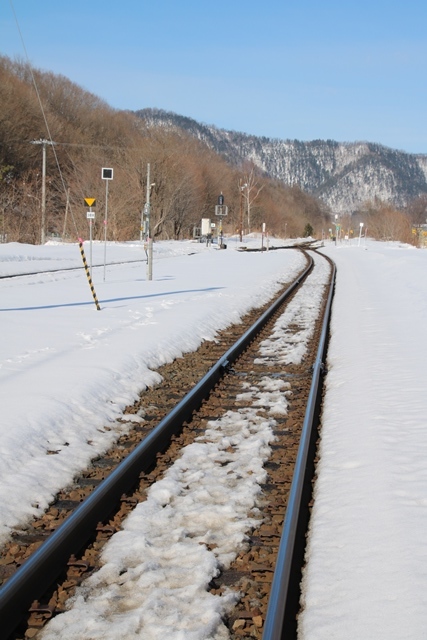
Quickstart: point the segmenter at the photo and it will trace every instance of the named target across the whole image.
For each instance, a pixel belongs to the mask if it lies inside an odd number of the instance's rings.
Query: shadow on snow
[[[208,287],[210,288],[187,290],[181,290],[173,292],[154,293],[137,296],[133,296],[113,298],[102,300],[98,300],[99,304],[103,304],[126,301],[127,300],[135,300],[176,295],[186,293],[192,293],[214,291],[222,289],[224,287]],[[94,300],[90,301],[46,305],[26,307],[4,308],[0,308],[0,312],[15,311],[23,311],[40,310],[66,307],[85,306],[89,306],[94,304]]]

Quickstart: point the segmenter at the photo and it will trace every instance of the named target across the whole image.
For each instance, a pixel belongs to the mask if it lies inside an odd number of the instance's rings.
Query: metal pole
[[[42,184],[41,207],[41,227],[40,240],[41,244],[45,244],[46,208],[46,147],[48,144],[53,145],[57,143],[44,139],[35,140],[30,143],[35,144],[42,144]]]
[[[360,246],[361,239],[362,229],[364,225],[362,224],[364,223],[360,223],[360,228],[359,235],[358,246]]]
[[[244,189],[248,187],[247,183],[241,185],[241,180],[240,183],[240,190],[241,194],[240,205],[240,239],[241,243],[243,241],[244,219],[243,203],[244,193]]]
[[[66,240],[65,239],[66,233],[67,220],[69,207],[70,197],[70,189],[68,186],[67,193],[66,206],[65,213],[63,229],[62,236],[62,241]]]
[[[45,242],[45,227],[46,205],[46,147],[47,141],[43,141],[42,146],[42,191],[41,214],[41,244],[43,245]]]
[[[151,189],[150,176],[150,162],[147,165],[147,180],[146,203],[147,231],[147,280],[152,280],[153,248],[153,244],[151,236],[150,205],[150,193]]]
[[[92,280],[92,219],[89,220],[90,230],[90,276]],[[90,212],[92,212],[91,207],[89,209]]]
[[[109,181],[107,178],[106,183],[106,190],[105,209],[104,230],[104,264],[103,279],[105,283],[106,275],[106,251],[107,235],[107,231],[108,209],[108,185]]]
[[[240,179],[240,242],[243,242],[243,188],[241,184],[242,181]]]
[[[248,183],[245,183],[242,188],[242,192],[244,196],[246,203],[247,225],[247,233],[250,234],[250,188]],[[243,226],[243,219],[242,221],[242,228]],[[246,193],[243,191],[246,190]]]

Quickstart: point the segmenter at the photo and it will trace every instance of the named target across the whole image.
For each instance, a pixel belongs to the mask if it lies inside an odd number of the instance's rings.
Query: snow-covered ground
[[[419,639],[426,635],[427,542],[423,539],[427,516],[426,348],[424,334],[427,318],[427,252],[400,245],[356,241],[352,244],[327,245],[324,250],[337,262],[338,269],[333,314],[319,469],[303,592],[305,609],[299,620],[301,640],[345,639]],[[93,269],[93,281],[102,310],[97,312],[83,270],[0,280],[2,340],[0,350],[1,425],[0,430],[0,513],[1,537],[46,506],[56,491],[127,426],[116,421],[125,407],[133,402],[141,388],[159,379],[154,368],[186,351],[195,350],[203,339],[214,339],[217,331],[270,298],[282,281],[289,281],[302,266],[302,258],[294,251],[243,253],[230,240],[226,251],[193,243],[158,243],[155,247],[153,281],[147,283],[144,262],[108,267],[104,283],[102,266]],[[228,637],[219,619],[228,602],[212,603],[205,589],[214,562],[203,543],[192,548],[198,570],[184,576],[182,566],[166,578],[161,568],[172,542],[166,538],[153,551],[148,514],[131,521],[106,551],[106,567],[95,580],[93,625],[68,638],[126,638],[203,640]],[[181,500],[193,514],[192,521],[175,519],[177,548],[185,540],[209,535],[199,527],[220,507],[228,518],[230,546],[219,550],[225,558],[256,514],[256,481],[263,478],[262,466],[270,441],[268,425],[260,425],[255,410],[245,415],[227,415],[196,448],[185,453],[177,468],[151,494],[145,509],[161,506],[166,528],[175,516],[171,504]],[[43,247],[0,245],[0,275],[81,264],[78,245],[47,245]],[[219,479],[217,492],[210,494],[200,479],[215,472],[211,461],[224,455],[224,439],[232,442],[237,455],[227,460],[231,470],[248,479],[243,489],[225,501]],[[268,380],[255,394],[274,411],[286,411],[286,387],[273,388]],[[162,619],[161,635],[141,633],[140,595],[146,586],[153,596],[145,622]],[[142,249],[138,244],[108,245],[108,260],[140,260]],[[195,602],[201,624],[187,629],[179,598]],[[149,566],[132,565],[131,554],[122,553],[124,537],[141,547]],[[106,598],[111,605],[112,592],[116,614],[109,621],[109,635],[96,635]],[[197,505],[179,488],[179,480],[197,488],[201,502]],[[103,245],[94,245],[94,264],[102,265]],[[123,585],[102,590],[120,574]],[[204,459],[206,467],[193,468],[194,459]],[[166,597],[176,600],[176,609],[166,607]],[[77,604],[83,606],[83,594]]]
[[[427,621],[427,419],[427,251],[394,244],[368,242],[360,247],[344,245],[337,248],[332,245],[326,251],[336,262],[338,270],[332,322],[319,464],[304,586],[304,611],[300,623],[300,640],[328,640],[335,638],[350,640],[419,640],[426,637]]]
[[[213,340],[219,330],[234,322],[250,309],[266,302],[279,287],[279,283],[290,279],[304,265],[303,257],[296,252],[278,251],[259,253],[219,249],[192,242],[156,243],[152,281],[146,281],[145,255],[139,243],[107,246],[107,261],[133,261],[107,268],[104,283],[103,270],[104,243],[94,244],[93,253],[93,284],[102,310],[97,311],[85,273],[78,244],[37,246],[10,244],[0,245],[0,275],[79,266],[78,271],[62,271],[19,278],[0,279],[0,315],[1,323],[0,370],[1,409],[0,422],[0,543],[11,529],[44,509],[60,487],[68,483],[90,459],[106,449],[126,425],[118,421],[125,407],[133,403],[143,388],[159,380],[158,366],[198,347],[203,340]],[[85,253],[89,256],[89,243],[85,243]]]

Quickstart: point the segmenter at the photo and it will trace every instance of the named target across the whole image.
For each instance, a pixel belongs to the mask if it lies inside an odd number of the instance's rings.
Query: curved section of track
[[[152,429],[115,470],[99,483],[95,482],[96,488],[26,561],[5,583],[0,592],[0,624],[6,638],[17,627],[23,617],[28,616],[28,610],[34,599],[42,597],[67,564],[75,567],[76,561],[69,559],[75,554],[82,556],[82,547],[94,534],[94,530],[108,529],[112,513],[120,502],[132,503],[136,499],[130,495],[139,481],[145,487],[159,475],[155,470],[163,456],[168,461],[179,455],[179,441],[185,441],[185,436],[179,435],[192,420],[192,431],[199,433],[198,422],[206,422],[205,412],[209,415],[224,413],[224,405],[230,405],[231,400],[224,401],[224,393],[221,388],[226,378],[230,378],[235,387],[236,381],[245,378],[245,385],[250,384],[246,369],[249,361],[251,372],[255,369],[255,380],[265,375],[260,364],[249,352],[257,348],[254,343],[257,335],[262,342],[264,333],[269,334],[272,330],[266,328],[268,323],[274,323],[283,312],[282,308],[295,293],[313,269],[313,260],[310,256],[308,265],[304,272],[216,362],[177,405]],[[304,393],[315,399],[313,406],[319,404],[319,391],[322,374],[323,348],[321,356],[318,352],[314,363],[302,362],[302,373],[292,364],[287,367],[288,372],[284,373],[280,364],[280,375],[298,380],[298,386],[303,378],[307,390],[311,379],[318,390]],[[248,605],[244,604],[246,614],[238,609],[229,616],[228,623],[231,633],[235,633],[237,637],[245,637],[245,627],[254,628],[259,634],[246,637],[258,637],[264,622],[266,605],[266,600],[259,610],[248,610]],[[212,593],[221,592],[225,584],[229,585],[233,568],[222,573],[225,583],[217,579],[212,585]],[[50,618],[51,610],[47,607],[44,615],[43,606],[35,605],[33,609],[37,618]],[[325,319],[316,332],[325,337],[327,324]],[[303,430],[311,429],[308,424],[313,419],[305,418]],[[266,367],[279,366],[271,357]],[[283,589],[272,599],[283,600]],[[266,633],[272,608],[271,604],[265,625]],[[307,467],[307,462],[299,462],[297,454],[297,467]],[[241,576],[237,570],[237,588],[241,590],[240,585]],[[331,299],[333,284],[330,284],[327,300]],[[277,434],[277,452],[281,449],[280,438]],[[260,571],[260,563],[255,562],[255,573]],[[289,440],[289,429],[285,429],[285,440]],[[310,342],[317,344],[319,338],[313,337]],[[300,399],[304,407],[308,399]],[[292,393],[297,396],[297,384]],[[85,559],[76,562],[83,566]],[[331,269],[331,283],[335,274]],[[325,302],[325,308],[330,307],[330,303]],[[314,377],[310,374],[314,365]],[[279,372],[274,371],[273,375],[277,377]],[[304,437],[312,440],[311,434]],[[98,526],[99,521],[107,526]],[[265,635],[270,638],[281,636]],[[127,493],[128,500],[122,498]],[[249,598],[253,599],[249,588]],[[238,394],[233,401],[242,396]],[[273,535],[275,542],[278,534]],[[256,532],[253,538],[257,542]],[[311,414],[313,410],[306,409]]]

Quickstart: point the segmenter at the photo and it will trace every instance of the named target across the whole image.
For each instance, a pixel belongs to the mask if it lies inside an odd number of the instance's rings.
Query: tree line
[[[100,98],[60,75],[36,69],[25,62],[0,55],[0,231],[1,240],[40,243],[42,219],[42,140],[46,140],[45,220],[46,234],[72,240],[89,237],[86,198],[96,198],[96,214],[93,230],[93,239],[103,239],[107,189],[101,175],[102,167],[114,168],[114,179],[108,184],[108,239],[116,242],[140,238],[142,214],[147,197],[147,165],[150,164],[151,233],[154,239],[180,239],[192,237],[194,228],[199,227],[202,218],[215,219],[215,206],[219,194],[223,194],[229,215],[222,220],[224,234],[244,234],[261,230],[264,223],[269,234],[281,237],[298,237],[310,234],[319,238],[333,230],[333,216],[322,201],[305,193],[297,186],[287,187],[279,180],[271,178],[248,162],[236,167],[191,134],[176,127],[154,126],[131,111],[115,110]],[[372,237],[413,242],[412,226],[426,223],[426,195],[416,199],[402,211],[378,200],[365,203],[356,214],[340,219],[342,228],[358,232],[359,220],[363,220]]]
[[[61,75],[33,68],[25,62],[0,56],[0,236],[8,241],[39,243],[41,235],[42,181],[42,141],[46,141],[45,204],[46,235],[72,239],[88,237],[87,207],[84,198],[96,198],[93,239],[103,239],[106,200],[108,196],[108,240],[123,241],[139,238],[142,214],[147,195],[147,166],[149,162],[152,185],[150,195],[152,236],[156,239],[179,239],[192,237],[194,227],[199,227],[202,218],[215,219],[215,206],[219,194],[223,193],[229,214],[222,222],[225,234],[261,230],[263,222],[271,235],[300,237],[308,224],[316,234],[327,224],[328,212],[319,200],[304,193],[297,187],[285,187],[280,181],[271,179],[249,164],[235,167],[185,131],[150,126],[132,112],[113,109],[104,101]],[[115,169],[107,190],[101,174],[104,167]]]

